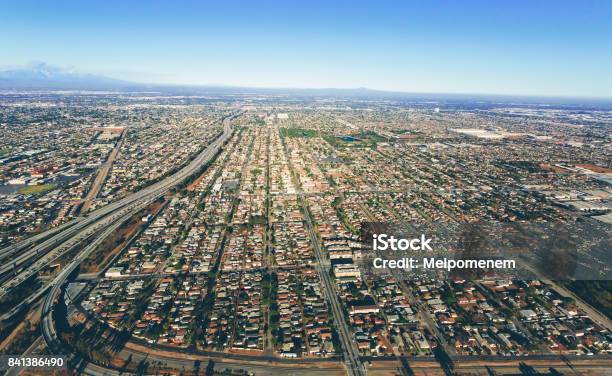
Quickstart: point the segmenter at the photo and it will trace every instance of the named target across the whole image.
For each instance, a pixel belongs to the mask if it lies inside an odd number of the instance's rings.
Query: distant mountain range
[[[0,89],[14,89],[73,90],[116,90],[136,86],[132,83],[98,75],[81,73],[68,69],[59,68],[42,62],[34,62],[25,67],[0,71]]]
[[[81,73],[71,69],[60,68],[43,62],[35,62],[23,67],[6,70],[0,70],[0,89],[27,90],[105,90],[128,91],[141,91],[146,90],[184,94],[286,94],[312,96],[376,96],[386,92],[363,88],[347,89],[324,88],[320,89],[296,89],[255,88],[214,85],[183,85],[135,83],[93,74]]]
[[[43,62],[33,62],[24,67],[0,70],[0,90],[76,90],[136,92],[143,91],[182,95],[273,95],[298,97],[310,97],[389,99],[399,101],[431,101],[433,105],[461,105],[466,103],[490,106],[502,104],[521,105],[537,104],[568,105],[576,107],[612,108],[612,101],[608,99],[586,98],[570,98],[471,94],[417,93],[384,91],[365,88],[350,88],[344,89],[330,88],[259,88],[214,85],[181,85],[136,83],[88,73],[82,73],[77,70],[57,67]]]

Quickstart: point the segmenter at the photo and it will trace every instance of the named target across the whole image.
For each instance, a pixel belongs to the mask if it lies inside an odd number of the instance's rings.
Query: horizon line
[[[381,89],[364,86],[348,87],[335,87],[331,86],[309,87],[303,87],[290,85],[284,86],[267,86],[235,84],[211,83],[193,83],[161,82],[134,80],[127,80],[111,75],[83,71],[73,66],[63,66],[52,64],[39,60],[32,60],[28,63],[23,65],[8,65],[0,66],[0,73],[15,70],[30,70],[35,63],[58,71],[65,74],[75,74],[113,80],[117,81],[125,85],[136,85],[156,87],[166,87],[202,89],[205,88],[221,88],[236,89],[304,91],[328,90],[343,91],[357,91],[361,90],[375,92],[382,94],[407,95],[465,96],[488,97],[495,97],[541,99],[584,100],[612,101],[612,95],[608,96],[543,94],[505,93],[477,92],[450,91],[446,92],[442,91],[414,91],[403,89]],[[110,89],[54,89],[50,88],[46,91],[72,90],[79,91],[101,91]],[[9,89],[0,87],[0,91],[15,90],[15,88]]]

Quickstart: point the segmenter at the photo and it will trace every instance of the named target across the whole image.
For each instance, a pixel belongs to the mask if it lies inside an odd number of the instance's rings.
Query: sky
[[[0,0],[0,67],[22,66],[33,60],[135,82],[262,87],[330,88],[359,88],[413,92],[567,96],[612,98],[612,1],[537,1],[331,1],[135,1],[60,1]]]

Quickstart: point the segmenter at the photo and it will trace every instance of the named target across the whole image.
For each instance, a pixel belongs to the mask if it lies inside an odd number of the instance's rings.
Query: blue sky
[[[416,92],[471,93],[612,97],[612,1],[394,1],[262,1],[218,1],[209,3],[201,1],[15,1],[0,1],[0,66],[17,66],[35,60],[134,81],[185,84],[214,84],[263,87],[329,87],[346,88],[365,87],[377,89]]]

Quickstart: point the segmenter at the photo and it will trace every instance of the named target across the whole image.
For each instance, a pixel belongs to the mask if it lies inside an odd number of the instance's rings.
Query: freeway
[[[105,237],[109,235],[119,226],[130,217],[130,213],[138,211],[143,206],[164,194],[170,189],[175,186],[200,169],[202,165],[211,160],[225,142],[232,135],[231,120],[240,114],[234,114],[223,119],[224,129],[222,134],[184,168],[164,180],[94,212],[88,218],[100,218],[115,210],[122,209],[119,216],[113,214],[107,224],[114,223],[105,230],[98,239],[83,249],[69,264],[65,266],[49,285],[51,289],[44,300],[41,324],[43,337],[48,347],[53,353],[62,354],[62,346],[57,335],[53,321],[53,306],[60,297],[62,287],[70,275],[89,255]],[[67,238],[71,241],[86,239],[90,234],[86,228],[80,231],[74,230],[76,226],[69,228],[69,235],[61,238]],[[94,222],[94,227],[97,231],[104,226]],[[7,290],[0,290],[0,293],[6,293]],[[55,241],[62,244],[61,240]]]
[[[130,218],[130,215],[126,215],[122,217],[117,215],[113,215],[110,222],[111,226],[107,228],[101,233],[95,235],[95,239],[87,245],[87,246],[83,252],[87,257],[92,252],[109,236]],[[11,318],[16,313],[27,307],[45,294],[55,281],[45,284],[32,294],[22,301],[2,317],[3,321]],[[25,272],[34,274],[48,263],[46,258],[49,256],[44,256]],[[136,212],[147,206],[150,202],[144,202],[136,207],[131,212]],[[82,260],[80,255],[77,259]]]
[[[10,258],[15,254],[24,249],[30,246],[48,238],[55,234],[63,231],[76,224],[85,218],[79,217],[73,220],[38,234],[30,237],[18,243],[9,246],[0,250],[0,263]]]
[[[42,268],[55,260],[77,244],[115,221],[119,218],[127,215],[143,201],[152,201],[162,196],[175,186],[199,170],[201,166],[211,160],[223,144],[232,135],[231,120],[241,113],[228,116],[223,119],[223,132],[217,139],[212,142],[186,166],[165,179],[106,206],[92,212],[87,216],[61,226],[63,231],[54,230],[54,234],[46,240],[14,258],[11,263],[4,263],[0,268],[0,280],[3,284],[0,288],[0,299],[12,289],[22,283]],[[26,248],[35,242],[28,239],[25,243],[26,245],[17,244],[8,249],[0,250],[0,255],[13,254]],[[41,236],[39,240],[45,238]]]
[[[53,308],[57,301],[62,298],[61,290],[68,277],[72,274],[82,261],[86,259],[90,254],[102,241],[126,221],[130,218],[128,216],[123,220],[117,222],[102,233],[94,242],[89,245],[72,261],[60,272],[50,284],[51,289],[45,298],[41,316],[41,326],[42,336],[51,354],[66,355],[66,352],[58,336],[53,320]],[[114,371],[110,372],[103,368],[93,364],[84,364],[89,365],[90,371],[88,374],[95,375],[99,375],[120,374]],[[77,354],[69,354],[68,361],[74,363],[78,362],[82,364],[83,360],[79,358]]]
[[[10,293],[10,290],[37,273],[61,257],[67,252],[72,249],[83,241],[102,229],[116,222],[125,217],[129,217],[132,214],[143,208],[151,200],[147,200],[139,203],[128,206],[109,216],[104,218],[93,225],[83,230],[51,250],[38,259],[30,262],[27,268],[12,276],[0,287],[0,298],[6,294]]]

